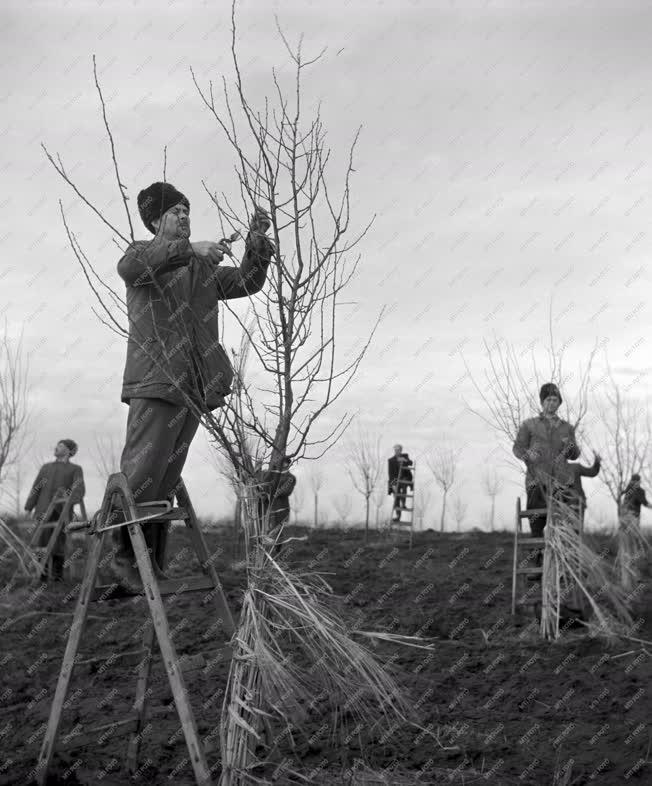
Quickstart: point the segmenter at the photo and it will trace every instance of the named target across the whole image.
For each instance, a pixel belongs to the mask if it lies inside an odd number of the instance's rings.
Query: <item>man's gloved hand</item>
[[[249,226],[250,231],[254,233],[266,233],[271,225],[271,220],[267,211],[263,208],[257,205],[255,208],[255,212],[251,218]]]

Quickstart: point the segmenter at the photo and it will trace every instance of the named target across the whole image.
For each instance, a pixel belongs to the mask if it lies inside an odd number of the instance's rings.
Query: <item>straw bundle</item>
[[[0,545],[2,549],[0,552],[0,564],[9,560],[15,558],[17,562],[16,573],[30,577],[36,576],[40,569],[40,565],[35,553],[19,536],[15,534],[9,526],[0,518]]]
[[[559,623],[564,605],[577,608],[588,607],[592,613],[593,618],[589,626],[605,636],[618,636],[632,621],[626,603],[626,593],[611,579],[609,566],[581,539],[577,513],[571,507],[554,498],[549,505],[545,534],[542,586],[541,634],[546,638],[557,638],[559,634]]]
[[[642,559],[649,550],[649,545],[640,528],[640,520],[634,515],[624,512],[620,518],[617,539],[618,545],[616,563],[616,569],[621,587],[628,593],[634,589],[640,580],[640,564]]]
[[[366,647],[354,641],[343,620],[331,610],[333,598],[329,585],[318,574],[290,572],[273,553],[281,544],[282,530],[265,535],[266,520],[260,517],[255,487],[250,484],[243,495],[248,582],[238,628],[234,641],[234,650],[222,712],[222,772],[220,786],[266,782],[255,772],[263,763],[256,752],[259,745],[269,754],[280,739],[286,737],[292,742],[292,732],[298,730],[316,696],[341,697],[336,726],[348,720],[363,722],[367,728],[388,728],[396,719],[405,720],[410,708],[401,697],[395,683]],[[272,740],[272,725],[281,728]],[[375,634],[363,633],[367,640]],[[403,643],[413,643],[396,636]]]

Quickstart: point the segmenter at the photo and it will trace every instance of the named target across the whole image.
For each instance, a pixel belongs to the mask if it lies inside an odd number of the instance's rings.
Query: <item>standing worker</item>
[[[630,481],[623,492],[620,506],[621,514],[621,521],[626,525],[630,524],[640,530],[640,516],[641,506],[652,507],[647,499],[645,490],[641,486],[641,475],[635,472],[631,477]]]
[[[55,505],[46,522],[44,517],[51,502],[58,497],[72,497],[71,512],[73,506],[83,499],[85,492],[84,480],[82,467],[69,461],[79,449],[75,441],[65,438],[57,443],[54,450],[55,461],[44,464],[39,471],[25,504],[25,511],[29,513],[34,509],[34,517],[40,529],[37,546],[47,548],[53,532],[52,527],[42,527],[45,523],[56,522],[60,518],[65,502]],[[52,572],[42,576],[41,580],[51,579],[62,582],[65,557],[66,534],[64,529],[57,538],[52,555]]]
[[[567,459],[579,459],[580,451],[576,440],[574,428],[566,421],[558,417],[557,412],[562,402],[562,398],[558,387],[552,383],[546,383],[541,387],[539,397],[542,409],[539,415],[527,420],[520,426],[513,447],[513,454],[525,463],[527,468],[526,477],[527,509],[547,509],[548,500],[550,496],[567,501],[574,483],[574,473]],[[542,538],[546,522],[546,512],[529,518],[532,537]]]
[[[599,474],[601,466],[601,457],[594,453],[594,463],[589,467],[585,466],[578,462],[569,462],[569,466],[572,469],[574,477],[573,485],[568,499],[570,505],[577,513],[580,525],[580,531],[583,531],[583,526],[586,508],[586,495],[582,486],[582,477],[595,477]]]
[[[118,272],[125,284],[129,326],[129,337],[121,400],[129,405],[126,440],[120,464],[137,504],[171,497],[175,493],[191,443],[199,425],[197,410],[207,413],[223,405],[231,390],[233,370],[219,339],[218,301],[251,296],[262,289],[275,248],[265,233],[271,224],[267,213],[258,207],[249,223],[243,260],[239,267],[219,266],[228,247],[222,242],[190,242],[190,201],[170,183],[157,182],[138,193],[137,202],[141,218],[154,239],[132,243],[118,264]],[[119,583],[131,591],[143,592],[127,527],[115,529],[115,552],[111,567]],[[160,580],[167,578],[163,572],[168,525],[153,523],[141,527],[152,558],[153,574]]]

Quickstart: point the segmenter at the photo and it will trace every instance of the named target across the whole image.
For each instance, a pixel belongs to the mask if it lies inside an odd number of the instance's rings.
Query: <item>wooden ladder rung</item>
[[[75,661],[75,668],[82,666],[86,666],[102,662],[112,662],[119,658],[128,660],[133,659],[136,663],[149,651],[142,648],[137,650],[112,652],[102,655],[95,656]]]
[[[78,733],[61,736],[58,749],[77,749],[97,742],[103,731],[107,734],[107,739],[112,737],[116,734],[122,735],[136,731],[140,714],[136,711],[131,711],[127,716],[115,721],[97,725],[84,730],[84,726]],[[171,702],[167,705],[160,705],[148,709],[147,716],[157,716],[169,714],[175,711],[175,703]]]
[[[545,545],[545,538],[540,538],[529,537],[525,538],[519,538],[517,542],[519,547],[531,545],[531,546],[538,545]]]
[[[195,592],[210,589],[214,589],[215,585],[210,577],[202,575],[196,576],[196,575],[160,582],[158,585],[160,594],[163,596],[174,594],[182,594],[188,592]],[[131,599],[137,594],[128,591],[116,583],[97,586],[91,593],[90,600],[96,602],[126,599]]]
[[[547,509],[531,509],[527,510],[521,510],[519,514],[519,518],[530,518],[528,517],[547,515]]]

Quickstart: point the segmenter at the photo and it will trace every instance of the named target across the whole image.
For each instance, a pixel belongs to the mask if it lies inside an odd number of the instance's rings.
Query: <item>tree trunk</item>
[[[369,515],[370,509],[369,504],[369,495],[365,495],[365,543],[367,542],[369,526]]]
[[[493,534],[494,530],[495,507],[495,498],[493,495],[492,497],[490,523],[490,530]]]
[[[440,532],[444,533],[445,529],[445,521],[446,505],[446,501],[447,491],[444,491],[442,504],[442,508],[440,526]]]

